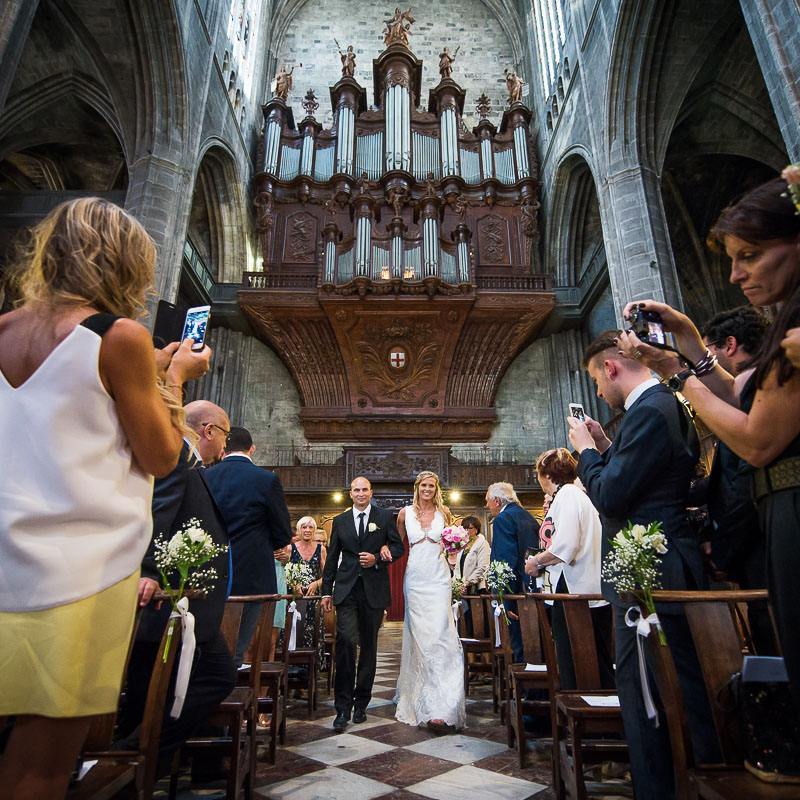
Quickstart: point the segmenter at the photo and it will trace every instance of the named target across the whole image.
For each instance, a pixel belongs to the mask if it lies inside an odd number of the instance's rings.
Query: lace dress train
[[[412,506],[406,508],[405,522],[410,548],[404,582],[405,612],[401,667],[397,685],[397,720],[410,725],[417,725],[436,719],[459,728],[464,726],[466,717],[463,675],[463,653],[452,615],[450,571],[439,544],[444,526],[444,520],[438,511],[429,531],[423,531],[415,516]]]

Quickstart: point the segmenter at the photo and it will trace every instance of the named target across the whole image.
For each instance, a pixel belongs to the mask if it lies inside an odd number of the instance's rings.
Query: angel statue
[[[439,68],[441,79],[450,79],[452,75],[452,65],[458,53],[460,46],[456,48],[455,53],[451,54],[447,46],[445,46],[439,57]]]
[[[280,69],[275,79],[276,86],[275,91],[275,96],[283,100],[288,100],[288,95],[292,88],[292,74],[295,67],[293,66],[287,73],[285,65],[280,68]]]
[[[504,70],[506,85],[509,96],[509,104],[512,104],[516,102],[521,102],[522,96],[522,88],[526,83],[519,77],[515,71],[510,71],[507,69]]]
[[[408,47],[408,36],[411,35],[410,25],[416,22],[411,15],[412,7],[403,13],[400,8],[396,6],[393,17],[384,21],[385,26],[384,35],[385,45],[390,45],[398,42]]]

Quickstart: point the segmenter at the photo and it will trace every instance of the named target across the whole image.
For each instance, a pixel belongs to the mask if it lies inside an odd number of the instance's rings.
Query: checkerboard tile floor
[[[334,734],[331,727],[334,716],[331,697],[321,696],[316,721],[306,720],[304,699],[291,702],[286,745],[279,748],[275,765],[268,764],[264,750],[260,748],[255,795],[261,800],[450,800],[553,800],[549,758],[530,751],[526,770],[519,770],[516,750],[507,749],[505,728],[491,707],[490,687],[482,685],[472,690],[468,703],[467,727],[455,734],[441,735],[395,722],[393,701],[400,661],[403,623],[387,623],[380,632],[378,665],[373,695],[365,723],[349,725],[344,733]],[[224,784],[216,783],[201,787],[188,787],[188,779],[182,779],[178,800],[224,799]]]

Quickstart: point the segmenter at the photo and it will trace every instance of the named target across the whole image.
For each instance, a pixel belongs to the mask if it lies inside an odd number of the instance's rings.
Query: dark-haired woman
[[[547,550],[526,560],[525,571],[536,578],[543,569],[549,571],[550,583],[557,594],[600,594],[601,550],[601,525],[599,515],[585,491],[575,484],[577,477],[577,462],[566,448],[557,448],[543,452],[536,461],[537,476],[542,489],[552,497],[548,515],[552,522],[552,538]],[[611,606],[605,601],[589,601],[602,689],[615,689],[615,682],[611,649],[613,619]],[[551,622],[554,641],[556,646],[560,683],[563,689],[577,689],[570,641],[562,602],[552,600],[553,604]]]
[[[469,542],[466,548],[458,554],[454,572],[454,576],[464,581],[464,594],[474,595],[486,589],[486,576],[490,560],[490,546],[481,532],[481,524],[477,517],[469,516],[461,520],[461,525],[469,536]]]
[[[732,261],[730,281],[739,285],[749,301],[755,306],[780,306],[753,364],[755,372],[744,380],[734,379],[714,361],[688,317],[664,304],[646,300],[643,307],[661,314],[665,329],[673,332],[678,349],[699,368],[697,377],[687,370],[674,354],[646,345],[629,332],[620,339],[620,349],[627,357],[640,359],[664,378],[671,378],[671,388],[681,391],[707,426],[738,455],[756,467],[752,489],[767,542],[767,583],[795,702],[800,714],[800,628],[795,617],[797,576],[800,572],[800,413],[800,371],[789,360],[781,346],[788,330],[800,326],[800,221],[783,180],[777,178],[745,194],[739,202],[723,211],[711,233],[710,242],[723,248]],[[630,304],[623,311],[627,319],[631,308]]]

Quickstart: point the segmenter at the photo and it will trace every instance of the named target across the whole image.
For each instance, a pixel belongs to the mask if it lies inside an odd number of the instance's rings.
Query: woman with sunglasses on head
[[[620,351],[629,358],[638,359],[660,375],[672,389],[683,394],[706,425],[741,458],[756,467],[752,488],[767,543],[767,584],[795,703],[800,714],[800,634],[795,617],[797,576],[800,572],[800,413],[800,373],[781,347],[788,330],[800,326],[800,219],[782,179],[775,179],[748,192],[734,205],[724,210],[711,232],[709,244],[722,248],[732,260],[730,282],[738,285],[754,306],[777,306],[777,314],[751,366],[756,368],[735,378],[720,367],[704,345],[696,328],[686,315],[664,304],[647,299],[641,306],[660,315],[665,329],[674,335],[677,349],[696,366],[692,371],[673,353],[647,345],[629,331],[619,339]],[[634,304],[627,304],[623,315],[629,319]]]
[[[186,430],[180,400],[183,382],[207,372],[210,350],[192,353],[191,340],[154,352],[149,330],[131,318],[141,316],[156,262],[155,245],[140,224],[119,206],[98,198],[82,198],[61,204],[35,227],[12,275],[18,307],[0,318],[0,441],[4,454],[5,479],[0,483],[0,652],[4,661],[0,682],[0,718],[16,717],[0,765],[0,797],[21,800],[62,798],[93,716],[116,711],[137,599],[140,565],[152,533],[152,476],[166,476],[176,465]]]

